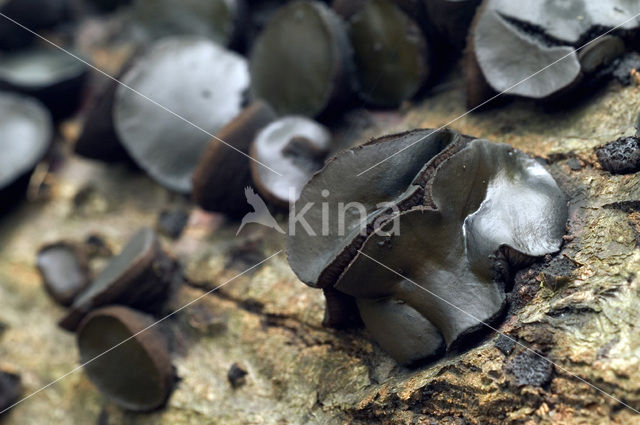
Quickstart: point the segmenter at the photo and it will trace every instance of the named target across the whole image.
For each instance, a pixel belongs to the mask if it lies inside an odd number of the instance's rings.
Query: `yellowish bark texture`
[[[511,310],[498,329],[554,361],[554,367],[507,339],[491,333],[463,353],[453,353],[438,362],[415,369],[401,368],[368,339],[365,330],[334,330],[321,327],[324,304],[322,293],[300,283],[288,266],[284,252],[228,284],[161,324],[171,336],[174,363],[180,380],[165,410],[143,415],[123,412],[102,398],[80,369],[16,407],[3,421],[3,425],[26,424],[300,424],[512,424],[539,423],[570,424],[640,424],[640,415],[590,386],[586,381],[634,408],[640,410],[640,209],[640,180],[638,174],[613,176],[599,167],[592,148],[633,131],[633,123],[640,106],[640,89],[612,84],[572,109],[554,110],[520,100],[461,118],[450,126],[470,135],[505,142],[548,161],[548,168],[570,198],[570,225],[562,253],[517,274]],[[38,246],[61,238],[83,240],[89,233],[100,233],[116,251],[139,226],[155,225],[159,211],[169,207],[191,207],[188,201],[166,191],[140,173],[121,165],[108,166],[71,157],[51,178],[51,198],[24,205],[0,221],[0,322],[7,326],[0,338],[0,367],[20,372],[25,396],[79,366],[75,338],[55,325],[64,312],[44,292],[34,264]],[[172,302],[175,309],[222,283],[264,258],[285,248],[282,234],[253,225],[236,237],[237,223],[193,209],[187,228],[178,241],[163,240],[164,247],[181,261],[189,282]],[[437,94],[397,112],[351,114],[339,134],[346,144],[357,144],[372,136],[418,127],[438,127],[465,113],[462,80],[457,76]],[[234,362],[248,370],[245,384],[233,390],[226,374]]]

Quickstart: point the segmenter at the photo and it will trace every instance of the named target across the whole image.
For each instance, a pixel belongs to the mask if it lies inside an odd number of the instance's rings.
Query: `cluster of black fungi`
[[[350,214],[340,229],[334,216],[328,232],[312,237],[302,232],[286,239],[290,265],[304,283],[324,290],[327,300],[326,325],[345,326],[359,316],[375,340],[400,363],[410,364],[440,355],[503,312],[510,275],[533,258],[559,250],[567,214],[563,193],[542,165],[509,146],[476,139],[448,130],[419,130],[379,138],[340,154],[329,126],[348,109],[362,104],[391,109],[427,93],[455,64],[463,64],[468,107],[481,107],[498,93],[550,102],[614,76],[627,84],[640,61],[637,51],[640,2],[624,0],[521,0],[334,0],[330,6],[322,1],[196,0],[180,3],[170,0],[3,0],[1,6],[0,43],[0,209],[12,206],[26,193],[34,169],[55,150],[56,126],[78,112],[84,125],[72,144],[74,153],[89,159],[134,164],[167,189],[190,195],[201,208],[237,218],[249,211],[242,189],[252,185],[273,209],[311,202],[329,204],[334,215],[341,203],[357,202],[367,208],[367,215]],[[68,310],[60,325],[77,333],[82,361],[126,339],[123,350],[115,350],[86,366],[87,374],[100,390],[127,410],[151,410],[165,404],[175,380],[166,335],[149,325],[161,314],[181,277],[175,261],[163,251],[154,232],[145,228],[93,279],[86,248],[68,240],[49,244],[39,252],[38,263],[48,293]],[[121,84],[108,79],[98,84],[84,63],[82,20],[99,16],[127,16],[122,36],[136,34],[132,56],[115,75]],[[597,151],[604,169],[618,174],[640,168],[638,140],[630,137]],[[15,398],[15,376],[4,372],[0,376],[0,408]],[[68,50],[58,50],[11,21],[51,36]],[[310,211],[312,226],[324,221],[319,210]]]

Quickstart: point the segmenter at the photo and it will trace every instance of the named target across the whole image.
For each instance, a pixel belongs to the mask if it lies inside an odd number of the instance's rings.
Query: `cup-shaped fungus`
[[[244,95],[249,83],[249,75],[246,61],[240,56],[206,39],[190,37],[172,37],[156,42],[147,53],[136,59],[122,78],[123,85],[117,87],[113,112],[116,132],[120,140],[134,161],[152,177],[165,186],[173,190],[186,193],[191,191],[193,173],[211,138],[207,134],[214,134],[230,121],[241,111]]]
[[[87,66],[67,53],[52,47],[46,48],[37,47],[5,55],[0,62],[0,88],[7,90],[16,91],[36,98],[48,107],[54,118],[63,118],[74,112],[79,105],[82,90],[88,71]]]
[[[0,158],[0,210],[8,207],[22,195],[26,189],[31,173],[38,163],[44,156],[49,148],[53,133],[51,118],[49,112],[38,102],[29,98],[0,91],[0,149],[1,153]]]
[[[275,113],[269,105],[261,101],[257,101],[244,109],[241,113],[217,133],[215,138],[209,144],[193,175],[193,195],[197,203],[203,208],[209,211],[221,212],[234,217],[241,217],[251,209],[245,201],[243,188],[251,184],[250,161],[248,157],[251,144],[257,132],[276,119]]]
[[[353,47],[355,71],[357,86],[360,96],[369,103],[385,106],[397,106],[403,101],[413,97],[422,86],[429,75],[429,47],[417,23],[390,0],[366,0],[347,19],[349,37]]]
[[[331,134],[325,127],[310,119],[298,116],[291,116],[282,118],[268,125],[257,134],[251,146],[251,157],[259,161],[250,163],[253,180],[260,194],[276,205],[283,207],[288,207],[290,203],[296,201],[303,187],[314,173],[324,165],[325,158],[329,151],[331,142]]]
[[[67,314],[59,324],[64,328],[71,331],[76,330],[81,320],[92,310],[108,304],[118,304],[127,305],[151,313],[159,313],[175,287],[179,282],[179,272],[176,262],[163,252],[155,232],[149,228],[144,228],[136,233],[128,242],[119,255],[115,257],[87,288],[77,296]]]
[[[77,339],[81,360],[89,378],[101,393],[123,408],[134,411],[149,411],[164,406],[173,388],[175,373],[170,359],[168,339],[154,324],[154,318],[123,306],[111,306],[94,311],[83,320],[77,335]]]
[[[464,337],[497,317],[505,305],[505,281],[510,267],[519,267],[523,260],[555,252],[560,248],[567,218],[566,198],[551,176],[539,163],[510,146],[463,136],[449,130],[419,130],[381,138],[345,152],[328,163],[303,189],[297,208],[308,203],[328,203],[330,214],[326,218],[327,208],[310,208],[306,216],[309,223],[330,222],[322,235],[290,230],[287,249],[292,268],[303,281],[311,286],[335,290],[356,298],[361,318],[375,340],[400,363],[409,364],[437,355],[442,349],[457,346]],[[323,193],[323,187],[332,187],[331,194]]]
[[[224,46],[231,44],[240,34],[240,30],[243,19],[244,6],[242,0],[193,0],[177,2],[173,0],[135,0],[134,5],[135,16],[142,24],[151,37],[156,38],[178,35],[194,35],[206,37]]]
[[[55,301],[64,306],[69,306],[80,292],[84,290],[88,284],[89,280],[88,258],[80,246],[71,242],[66,242],[62,241],[46,245],[39,250],[37,257],[37,267],[42,277],[44,286],[46,290]]]
[[[631,39],[638,33],[639,23],[631,19],[640,9],[632,9],[627,1],[611,0],[592,2],[581,0],[569,2],[560,0],[521,3],[507,0],[489,0],[478,10],[470,37],[470,54],[474,56],[485,80],[494,91],[536,99],[541,99],[556,95],[574,87],[584,76],[607,64],[624,51],[623,37]],[[597,36],[609,29],[615,29],[614,34],[594,41]],[[590,41],[594,42],[586,46],[580,54],[575,49]],[[481,99],[474,99],[471,103],[478,103]]]
[[[339,100],[349,93],[350,87],[349,74],[351,70],[349,42],[343,22],[334,12],[321,2],[308,0],[298,0],[285,5],[276,12],[255,42],[250,56],[251,90],[254,97],[266,100],[280,114],[299,114],[309,116],[317,116],[326,110],[330,104],[337,105]]]

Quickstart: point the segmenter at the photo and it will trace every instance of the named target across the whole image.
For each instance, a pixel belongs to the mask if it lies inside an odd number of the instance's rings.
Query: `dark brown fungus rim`
[[[248,157],[251,143],[259,131],[276,119],[276,114],[269,105],[261,101],[257,101],[247,107],[236,117],[216,134],[216,139],[212,140],[203,155],[193,175],[193,195],[196,202],[199,206],[208,211],[221,212],[233,217],[241,217],[251,209],[244,198],[244,193],[243,189],[251,183],[250,159]]]
[[[70,306],[79,293],[85,289],[89,282],[89,270],[88,259],[85,251],[80,244],[69,241],[59,241],[53,243],[47,244],[40,248],[37,255],[37,268],[42,278],[45,289],[50,296],[59,304],[65,306]],[[62,251],[66,258],[47,258],[52,251]]]
[[[437,131],[426,129],[381,137],[345,152],[328,161],[324,168],[314,175],[304,188],[294,208],[299,212],[305,205],[320,201],[327,204],[330,214],[336,213],[340,203],[359,202],[369,211],[377,211],[367,221],[367,234],[361,235],[361,223],[357,216],[348,216],[344,223],[346,234],[338,243],[330,233],[338,233],[338,217],[329,217],[330,235],[322,235],[321,228],[312,229],[317,234],[311,235],[291,229],[295,233],[287,239],[287,251],[292,267],[302,281],[313,287],[325,288],[334,284],[345,265],[349,263],[373,228],[374,219],[389,211],[387,207],[375,208],[378,203],[389,202],[409,206],[422,200],[424,191],[418,181],[422,175],[421,170],[442,151],[449,151],[462,142],[466,137],[447,130]],[[310,224],[322,222],[321,211],[314,207],[307,214]],[[354,178],[358,173],[383,160],[387,160],[367,171],[366,177]],[[315,261],[310,264],[304,259],[311,251]]]
[[[81,322],[77,335],[77,340],[81,361],[89,378],[100,392],[120,406],[128,410],[143,412],[158,409],[165,404],[173,389],[175,373],[171,363],[168,339],[158,328],[154,327],[155,321],[153,317],[122,306],[110,306],[93,311]]]
[[[125,84],[117,86],[113,108],[113,120],[116,134],[129,155],[148,175],[168,189],[186,194],[192,192],[192,176],[203,153],[209,145],[210,139],[207,135],[215,134],[241,112],[250,82],[249,70],[245,58],[203,37],[183,36],[166,37],[153,43],[144,54],[136,57],[129,70],[124,73],[121,80]]]
[[[466,337],[499,316],[506,302],[503,263],[511,258],[532,258],[555,252],[560,248],[567,218],[567,205],[564,195],[548,172],[536,161],[510,146],[462,136],[454,132],[422,130],[420,142],[407,145],[416,132],[404,133],[379,139],[341,155],[328,164],[305,188],[301,197],[306,202],[320,201],[316,184],[328,184],[374,162],[365,148],[395,146],[395,152],[408,145],[408,160],[425,166],[403,167],[412,171],[413,179],[406,178],[399,163],[389,165],[400,172],[395,175],[384,170],[369,177],[383,188],[396,209],[385,217],[383,209],[367,214],[367,235],[350,233],[344,236],[330,229],[330,236],[323,239],[302,234],[289,236],[287,250],[291,266],[302,280],[309,279],[310,286],[329,287],[355,298],[363,321],[379,344],[402,364],[411,364],[442,352],[443,341],[448,350],[458,346]],[[348,185],[332,185],[334,199],[367,200],[377,189],[354,188],[350,179]],[[415,146],[422,143],[424,151],[431,144],[431,156],[417,155]],[[518,254],[499,261],[498,255],[504,248]],[[407,188],[404,192],[383,179],[399,180]],[[411,341],[421,341],[418,347],[394,337],[403,334]],[[309,221],[319,218],[309,211]],[[369,228],[373,216],[377,225]],[[519,262],[507,266],[519,267]]]
[[[165,303],[177,285],[180,281],[179,270],[176,263],[162,249],[156,233],[151,228],[144,228],[134,234],[118,256],[114,257],[100,274],[93,281],[74,301],[67,314],[60,322],[60,326],[70,331],[75,331],[83,317],[96,308],[109,304],[121,304],[131,306],[150,313],[157,313],[161,311]]]

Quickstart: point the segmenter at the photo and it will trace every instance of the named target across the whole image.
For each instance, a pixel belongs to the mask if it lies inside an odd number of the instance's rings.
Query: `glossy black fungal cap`
[[[309,116],[317,116],[326,110],[330,103],[338,106],[338,100],[349,94],[350,90],[349,72],[351,68],[349,44],[344,24],[338,16],[323,3],[309,0],[299,0],[284,5],[276,12],[255,42],[250,56],[251,90],[254,97],[264,99],[281,115],[299,114]]]
[[[260,162],[251,161],[250,166],[253,180],[260,193],[271,202],[282,207],[288,207],[290,203],[297,200],[302,189],[312,175],[323,166],[325,158],[329,151],[331,143],[331,135],[325,127],[310,119],[298,116],[291,116],[282,118],[268,125],[257,134],[251,146],[251,157]]]
[[[301,279],[312,286],[331,287],[356,298],[362,320],[380,345],[401,363],[410,364],[438,354],[443,348],[456,346],[463,337],[496,318],[505,304],[504,281],[505,266],[518,267],[520,260],[556,252],[560,247],[567,217],[565,197],[551,176],[539,163],[509,146],[471,138],[449,131],[420,130],[375,140],[338,156],[313,178],[304,189],[299,202],[329,202],[333,210],[338,202],[362,202],[367,214],[348,214],[344,233],[337,225],[329,227],[329,237],[311,236],[302,231],[288,238],[288,253],[291,266]],[[404,148],[402,152],[368,171],[361,185],[355,175]],[[312,208],[307,215],[309,221],[316,224],[322,212]],[[318,189],[324,186],[334,189],[329,197],[323,197]],[[506,261],[501,254],[505,249],[509,252]]]
[[[88,72],[87,66],[70,55],[56,48],[50,47],[35,47],[28,49],[4,55],[0,61],[0,89],[16,91],[36,98],[48,107],[55,119],[63,118],[76,111],[79,105],[82,91]]]
[[[139,93],[120,85],[116,90],[113,114],[116,132],[122,144],[136,163],[158,182],[173,190],[186,193],[191,192],[192,184],[191,179],[199,161],[212,138],[207,134],[215,134],[229,122],[241,111],[244,94],[249,85],[249,74],[245,59],[207,39],[190,37],[172,37],[156,42],[147,53],[137,58],[128,71],[121,77],[124,83]],[[164,107],[160,107],[142,96],[146,96]],[[175,113],[188,121],[179,118],[171,113]]]
[[[358,9],[353,12],[348,20],[348,33],[353,48],[356,79],[360,96],[369,103],[385,106],[396,106],[415,95],[429,76],[430,49],[417,23],[390,0],[366,0]]]
[[[251,210],[244,197],[244,187],[251,185],[250,159],[245,155],[249,155],[250,146],[257,132],[277,118],[275,113],[270,106],[260,100],[244,109],[241,113],[217,133],[216,138],[211,141],[205,151],[194,173],[193,180],[193,195],[197,203],[205,210],[224,213],[234,217],[241,217]]]
[[[160,312],[178,281],[179,277],[176,263],[163,252],[156,235],[150,228],[144,228],[136,233],[129,241],[120,254],[114,258],[89,286],[86,290],[79,294],[60,325],[67,330],[74,331],[84,316],[94,309],[109,304],[118,304],[127,305],[151,313],[156,313]]]
[[[30,174],[46,153],[50,145],[53,135],[53,127],[49,112],[37,101],[20,95],[0,92],[0,198],[1,202],[0,209],[4,209],[17,200],[26,190]]]
[[[243,18],[244,6],[242,1],[236,0],[193,0],[177,2],[173,0],[134,0],[134,12],[137,19],[143,26],[151,37],[156,39],[169,36],[182,35],[192,35],[205,37],[227,47],[239,35]]]
[[[84,369],[89,378],[101,393],[123,408],[133,411],[149,411],[162,407],[166,402],[172,390],[175,374],[171,362],[167,337],[156,327],[151,327],[154,323],[154,318],[123,306],[111,306],[94,311],[83,320],[77,335],[77,340],[82,364],[89,362]],[[112,350],[106,352],[121,343],[123,344]]]
[[[89,280],[88,260],[83,250],[76,244],[69,242],[62,241],[46,245],[39,250],[37,257],[37,267],[42,277],[44,286],[46,290],[56,302],[65,306],[69,306],[80,292],[84,290],[88,284]]]
[[[640,170],[640,139],[636,137],[622,137],[614,141],[608,143],[596,149],[596,153],[599,162],[604,169],[614,174],[627,174],[634,173]]]

